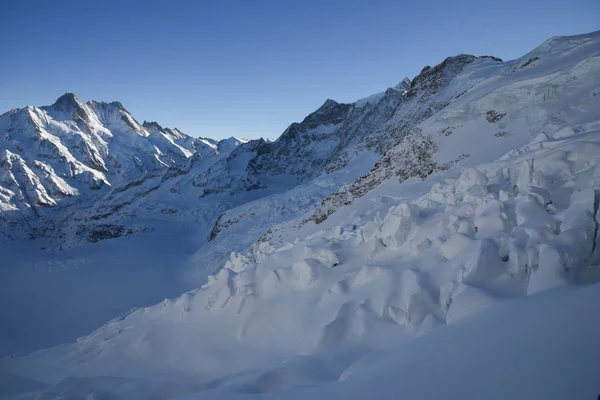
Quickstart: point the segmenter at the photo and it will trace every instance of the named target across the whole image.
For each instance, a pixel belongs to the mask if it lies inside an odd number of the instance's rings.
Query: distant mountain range
[[[94,241],[130,233],[130,229],[115,225],[100,233],[92,225],[110,225],[103,222],[115,208],[122,210],[123,204],[140,195],[132,192],[146,186],[145,181],[160,176],[167,186],[174,182],[171,178],[188,179],[200,197],[226,193],[236,197],[236,204],[243,200],[243,193],[262,189],[265,194],[292,188],[318,176],[344,167],[363,152],[374,152],[382,156],[410,133],[412,128],[430,115],[446,106],[455,96],[469,89],[470,81],[438,95],[467,65],[474,63],[498,63],[499,59],[461,55],[450,58],[431,70],[427,68],[412,82],[407,78],[385,91],[349,104],[341,104],[330,99],[300,123],[293,123],[275,141],[228,139],[218,141],[211,139],[190,137],[176,129],[164,128],[155,122],[139,122],[118,102],[80,102],[73,93],[65,93],[52,106],[17,108],[0,116],[0,162],[4,170],[0,183],[1,231],[8,237],[26,236],[33,238],[56,236],[58,228],[72,212],[80,213],[83,205],[94,209],[109,210],[87,216],[75,232],[92,231],[82,237]],[[123,203],[109,207],[103,203],[122,192]],[[64,237],[60,235],[60,246],[64,247]]]

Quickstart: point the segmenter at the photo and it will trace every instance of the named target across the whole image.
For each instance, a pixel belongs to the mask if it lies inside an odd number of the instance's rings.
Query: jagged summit
[[[120,110],[127,111],[121,102],[117,101],[102,101],[92,100],[85,102],[80,101],[76,94],[72,92],[66,92],[57,99],[52,105],[48,106],[42,106],[39,108],[49,108],[51,107],[59,109],[63,109],[71,107],[81,106],[84,104],[90,106],[98,105],[102,105],[116,108]]]
[[[93,119],[92,113],[88,105],[81,102],[79,100],[75,94],[71,92],[67,92],[61,96],[50,106],[39,107],[39,110],[42,110],[49,114],[52,118],[58,121],[73,121],[79,130],[88,134],[91,133],[91,129],[90,125]],[[34,113],[38,114],[38,108],[34,107]]]
[[[151,129],[162,130],[165,129],[159,124],[155,121],[146,121],[144,120],[142,124],[143,127],[147,129]]]
[[[216,144],[220,154],[227,154],[231,152],[236,148],[250,141],[251,140],[245,139],[240,139],[233,136],[219,140]]]
[[[71,92],[67,92],[61,96],[57,99],[53,105],[55,107],[62,107],[64,108],[69,107],[73,107],[78,105],[81,104],[75,94]]]
[[[52,105],[39,107],[40,108],[46,110],[50,110],[58,112],[70,113],[76,111],[83,109],[83,103],[79,101],[78,97],[72,92],[67,92],[59,97]]]
[[[350,105],[348,104],[343,104],[331,99],[327,99],[316,111],[308,115],[301,123],[309,126],[313,128],[322,123],[326,120],[333,124],[337,124],[344,113],[349,109]]]
[[[108,103],[110,106],[114,106],[123,111],[127,111],[127,110],[120,101],[113,101]]]
[[[130,114],[128,110],[125,107],[120,101],[109,101],[111,102],[101,101],[91,100],[85,103],[89,106],[89,107],[108,110],[110,109],[123,112],[129,114]]]
[[[468,54],[462,54],[455,56],[446,58],[443,62],[433,67],[425,66],[419,74],[411,81],[411,88],[416,88],[422,85],[433,87],[435,91],[437,87],[442,85],[445,77],[455,75],[463,69],[467,65],[473,62],[478,57]]]
[[[323,104],[318,110],[324,110],[338,105],[340,104],[336,101],[332,99],[326,99],[326,100]]]
[[[403,80],[393,87],[394,89],[403,91],[408,92],[406,91],[410,90],[411,84],[411,80],[407,77],[406,76]]]
[[[109,187],[134,179],[144,174],[158,172],[171,166],[180,164],[197,152],[206,157],[216,154],[215,146],[205,140],[190,137],[178,131],[164,129],[156,123],[146,123],[146,127],[139,124],[120,102],[106,102],[90,101],[83,104],[74,93],[68,92],[61,96],[51,106],[29,107],[10,111],[0,116],[0,160],[7,160],[0,168],[0,209],[20,210],[11,214],[17,223],[35,230],[48,228],[51,224],[35,227],[42,221],[38,219],[28,222],[29,214],[36,215],[38,207],[58,207],[70,203],[70,199],[81,196],[87,199],[93,199]],[[151,136],[145,129],[151,126],[161,128]]]

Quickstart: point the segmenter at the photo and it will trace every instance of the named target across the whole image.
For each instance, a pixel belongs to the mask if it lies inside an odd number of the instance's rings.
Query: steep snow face
[[[109,186],[118,185],[146,174],[162,170],[182,163],[196,153],[206,157],[216,154],[216,143],[187,136],[177,130],[165,129],[155,123],[140,125],[120,103],[80,102],[74,94],[68,93],[59,98],[53,105],[39,108],[33,107],[10,111],[0,116],[0,164],[3,172],[0,176],[0,206],[3,222],[31,234],[42,216],[53,220],[52,212],[42,209],[70,203],[67,198],[82,197],[87,201],[95,198]]]
[[[367,193],[382,182],[394,176],[401,181],[411,178],[422,179],[435,172],[447,169],[457,163],[476,163],[500,156],[511,149],[521,146],[539,134],[543,137],[563,137],[574,131],[594,130],[600,115],[597,93],[600,88],[600,58],[598,54],[598,33],[582,37],[553,39],[523,58],[503,63],[485,57],[477,60],[470,56],[450,58],[434,68],[427,68],[412,81],[412,87],[405,97],[411,98],[387,123],[381,132],[397,132],[397,143],[388,149],[372,170],[351,184],[341,188],[326,199],[309,219],[319,223],[335,211]],[[536,62],[526,63],[535,53]],[[462,70],[459,75],[454,74],[456,70]],[[431,92],[436,94],[429,100]]]

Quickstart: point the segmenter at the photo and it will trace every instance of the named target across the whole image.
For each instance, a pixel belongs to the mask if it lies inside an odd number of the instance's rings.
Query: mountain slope
[[[183,167],[178,165],[176,175],[169,171],[165,172],[163,180],[168,180],[157,193],[147,195],[146,185],[137,185],[130,191],[128,187],[120,197],[124,200],[114,205],[102,205],[104,199],[100,199],[93,208],[119,209],[119,216],[106,212],[74,218],[88,228],[91,223],[106,226],[115,225],[111,221],[129,213],[138,215],[141,208],[148,216],[156,213],[143,203],[169,202],[173,210],[188,209],[191,193],[210,202],[220,198],[220,212],[210,218],[215,225],[209,238],[213,239],[221,230],[220,223],[224,221],[220,214],[230,208],[258,198],[272,195],[306,184],[323,173],[330,174],[344,168],[363,173],[373,166],[376,157],[411,133],[411,129],[437,110],[445,107],[456,94],[471,87],[476,81],[463,79],[459,85],[449,86],[466,66],[472,63],[487,65],[499,63],[497,59],[461,55],[447,60],[429,72],[424,72],[416,78],[418,83],[412,88],[408,79],[380,94],[349,104],[341,104],[329,99],[316,111],[308,116],[300,123],[292,123],[276,141],[267,143],[263,139],[241,143],[228,154],[211,161],[211,165],[198,164],[193,162]],[[139,198],[138,190],[142,190],[145,199],[132,205],[130,199]],[[166,186],[178,186],[169,189],[171,199],[165,201],[163,193]],[[326,196],[339,188],[338,184],[330,187]],[[288,220],[297,217],[295,213],[286,215]],[[204,202],[197,202],[195,207],[204,208]],[[81,228],[68,228],[74,233]],[[351,182],[335,180],[343,184]]]
[[[53,105],[44,107],[29,107],[13,110],[0,116],[0,162],[3,171],[0,180],[2,223],[19,229],[3,228],[5,235],[21,234],[40,235],[53,222],[55,210],[73,203],[90,202],[110,187],[182,163],[194,154],[206,157],[216,154],[216,142],[189,137],[176,130],[164,129],[155,123],[140,125],[120,103],[80,102],[74,94],[68,93],[59,98]]]
[[[447,87],[445,97],[453,100],[451,104],[412,133],[403,137],[397,145],[388,150],[374,168],[351,185],[342,188],[327,198],[309,219],[320,222],[342,205],[347,205],[393,175],[403,180],[413,177],[422,178],[434,172],[448,168],[452,163],[466,157],[479,161],[499,156],[510,149],[524,144],[523,140],[538,134],[549,134],[564,128],[566,133],[575,125],[577,129],[592,129],[597,122],[597,85],[591,83],[598,79],[598,62],[595,36],[589,37],[584,36],[570,39],[568,48],[564,39],[551,39],[532,52],[519,59],[501,64],[473,65]],[[449,59],[433,69],[427,69],[413,81],[413,89],[418,93],[419,86],[425,86],[425,90],[436,89],[442,67],[453,59]],[[402,127],[404,115],[389,121],[389,126]],[[588,121],[591,125],[577,126]],[[535,59],[535,63],[527,61]]]
[[[24,396],[109,395],[118,398],[152,394],[161,398],[262,395],[266,397],[365,397],[368,384],[380,384],[372,393],[438,398],[444,387],[452,397],[491,395],[518,398],[590,394],[598,352],[592,343],[600,323],[591,305],[598,296],[600,256],[600,32],[573,37],[553,38],[519,60],[504,62],[464,55],[450,58],[434,68],[425,68],[407,89],[344,105],[329,101],[300,124],[293,124],[276,143],[247,142],[209,165],[191,157],[186,165],[153,174],[109,192],[89,209],[83,209],[71,227],[86,226],[92,221],[122,221],[123,227],[157,218],[165,204],[183,206],[164,220],[201,221],[205,236],[194,262],[214,262],[220,253],[235,248],[223,266],[202,287],[156,305],[131,311],[73,343],[0,361],[0,372],[26,377]],[[498,363],[484,362],[486,372],[501,374],[514,365],[501,385],[468,363],[471,353],[498,357]],[[543,377],[557,377],[552,394],[538,386]],[[584,368],[560,369],[553,364],[566,357]],[[485,337],[514,346],[502,351]],[[562,330],[553,320],[554,315],[570,323]],[[558,347],[545,351],[538,343],[552,343]],[[432,379],[444,385],[432,385],[426,374],[433,368]],[[528,370],[522,368],[523,360],[532,360]],[[381,350],[391,355],[381,362]],[[517,329],[524,334],[506,338]]]

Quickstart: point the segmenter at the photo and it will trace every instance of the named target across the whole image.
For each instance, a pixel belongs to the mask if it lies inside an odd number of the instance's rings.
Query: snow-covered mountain
[[[160,174],[165,181],[174,175],[186,175],[182,180],[193,177],[191,184],[199,189],[199,196],[227,194],[235,196],[254,190],[267,189],[261,196],[305,183],[325,172],[330,173],[346,166],[353,160],[372,152],[381,155],[422,120],[447,104],[460,88],[464,92],[471,81],[442,95],[437,93],[471,62],[498,63],[499,59],[461,55],[450,58],[432,69],[426,69],[412,82],[407,78],[385,91],[350,104],[340,104],[330,99],[301,122],[291,124],[276,141],[270,141],[229,138],[219,141],[192,138],[175,129],[163,128],[155,122],[145,122],[140,125],[120,103],[80,102],[72,93],[64,94],[53,106],[15,110],[1,116],[0,132],[6,132],[5,167],[2,208],[10,225],[18,224],[33,237],[58,236],[64,249],[64,235],[56,221],[72,220],[69,197],[84,195],[75,202],[75,211],[81,215],[82,202],[104,211],[99,215],[95,213],[84,221],[84,225],[70,230],[90,230],[89,218],[104,226],[99,233],[83,234],[84,241],[110,238],[139,230],[105,221],[111,215],[110,206],[103,204],[104,198],[112,201],[114,192],[125,192],[120,198],[129,199],[139,196],[127,190],[132,187],[148,187],[147,182]],[[48,213],[44,207],[56,208]],[[365,165],[364,173],[373,165]],[[247,201],[239,198],[234,204]],[[34,222],[44,220],[42,226]],[[145,225],[142,230],[153,229]]]
[[[0,210],[2,214],[3,234],[12,236],[21,233],[33,235],[48,228],[46,223],[40,224],[41,219],[51,224],[57,214],[55,209],[71,204],[92,201],[111,187],[125,184],[142,176],[181,164],[195,154],[201,157],[209,157],[217,154],[217,142],[209,139],[199,139],[188,136],[175,129],[163,128],[155,122],[139,124],[131,114],[118,102],[108,103],[91,101],[86,103],[81,103],[73,93],[66,93],[51,106],[14,109],[0,116],[0,161],[2,168],[0,183]]]
[[[494,57],[461,55],[450,58],[385,91],[345,105],[329,100],[299,123],[291,124],[276,141],[226,139],[222,142],[194,139],[151,123],[138,124],[118,103],[80,103],[71,95],[50,107],[24,109],[1,116],[2,152],[20,155],[9,163],[2,183],[6,196],[2,215],[6,225],[10,210],[36,222],[42,216],[54,224],[34,240],[55,244],[64,255],[125,242],[135,264],[137,247],[160,238],[172,257],[171,273],[181,273],[201,287],[155,305],[132,310],[72,343],[0,361],[4,394],[22,398],[92,397],[221,398],[261,397],[270,398],[353,398],[402,396],[412,398],[528,398],[593,398],[600,354],[596,344],[600,320],[593,308],[600,295],[600,210],[600,31],[586,35],[552,38],[520,59],[504,62]],[[49,189],[53,178],[35,173],[35,162],[43,162],[59,172],[62,159],[79,167],[70,175],[54,174],[78,193],[57,195]],[[48,162],[28,138],[34,132],[67,151]],[[196,250],[182,261],[183,244],[172,247],[161,233]],[[86,148],[73,137],[89,138]],[[137,155],[144,171],[135,172]],[[12,285],[21,286],[15,275],[10,275]],[[123,159],[120,170],[111,159]]]
[[[14,110],[1,117],[0,132],[6,132],[5,167],[6,172],[2,187],[3,232],[9,237],[25,232],[32,238],[48,237],[59,238],[44,247],[63,248],[155,229],[152,224],[130,225],[115,222],[131,209],[148,214],[155,213],[134,199],[143,198],[154,204],[166,202],[162,195],[168,185],[170,193],[179,193],[173,185],[199,188],[192,194],[176,196],[170,207],[162,207],[159,212],[173,214],[172,210],[189,210],[190,196],[199,197],[227,195],[229,207],[306,183],[325,172],[329,174],[353,162],[361,166],[359,173],[367,172],[372,162],[410,133],[412,128],[436,111],[446,106],[454,96],[467,90],[476,81],[466,80],[446,91],[442,91],[469,63],[498,64],[500,59],[462,55],[449,58],[435,68],[425,68],[412,82],[407,78],[385,91],[349,104],[340,104],[330,99],[301,122],[291,124],[276,141],[229,138],[219,141],[192,138],[175,129],[163,128],[155,122],[140,123],[119,103],[80,102],[71,92],[62,96],[52,106]],[[210,214],[211,223],[219,216]],[[349,175],[346,184],[357,177]],[[247,199],[249,191],[257,191]],[[196,206],[202,208],[205,204],[201,202]],[[150,194],[160,188],[159,194]],[[340,185],[329,188],[335,191]]]

